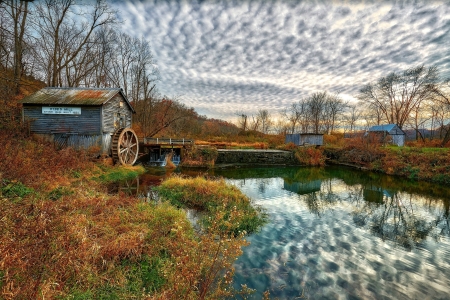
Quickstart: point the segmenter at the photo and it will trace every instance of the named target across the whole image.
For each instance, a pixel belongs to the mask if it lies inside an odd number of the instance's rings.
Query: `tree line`
[[[292,104],[284,109],[277,115],[271,115],[268,110],[259,110],[255,116],[242,112],[237,113],[238,127],[242,130],[255,130],[264,132],[283,133],[321,133],[330,134],[337,130],[347,132],[353,132],[367,129],[372,126],[386,124],[397,124],[400,128],[414,130],[417,139],[425,139],[425,128],[429,133],[429,138],[439,138],[445,145],[450,139],[449,121],[450,115],[450,89],[449,80],[442,77],[437,66],[429,66],[420,65],[400,72],[393,72],[361,87],[356,97],[357,102],[344,101],[339,94],[332,94],[325,91],[315,93]]]
[[[156,83],[160,80],[159,71],[154,58],[149,41],[143,38],[132,37],[120,30],[120,21],[117,17],[118,13],[103,0],[88,2],[73,0],[43,0],[34,2],[17,0],[0,0],[0,86],[4,107],[0,114],[4,119],[6,115],[9,122],[11,115],[11,108],[5,109],[17,99],[44,86],[63,87],[96,87],[100,88],[121,87],[132,105],[136,108],[135,123],[143,135],[150,136],[167,134],[171,128],[184,128],[185,123],[198,121],[200,127],[207,118],[198,115],[193,108],[186,107],[178,99],[159,94]],[[21,112],[16,109],[16,114]]]
[[[203,126],[209,136],[215,131],[224,134],[232,134],[240,130],[282,134],[298,132],[319,133],[331,133],[337,130],[349,132],[379,124],[394,123],[404,129],[409,128],[415,130],[417,139],[424,139],[424,128],[430,129],[431,138],[439,138],[446,142],[450,140],[450,132],[447,124],[450,114],[449,81],[441,77],[437,66],[428,67],[421,65],[399,72],[392,72],[361,87],[356,97],[359,102],[344,101],[338,93],[334,94],[325,91],[317,92],[290,105],[276,115],[265,109],[261,109],[254,115],[243,112],[237,113],[237,126],[231,130],[233,124],[200,116],[191,108],[184,105],[175,97],[168,97],[159,93],[157,87],[160,76],[149,42],[145,39],[131,36],[121,31],[117,12],[104,0],[85,2],[74,0],[42,0],[38,1],[0,0],[0,87],[3,103],[0,115],[17,118],[11,111],[11,103],[26,91],[33,91],[43,86],[90,87],[121,87],[136,110],[135,120],[144,136],[165,135],[179,129],[180,133],[191,127],[190,136]],[[203,124],[210,124],[212,129],[208,130]]]

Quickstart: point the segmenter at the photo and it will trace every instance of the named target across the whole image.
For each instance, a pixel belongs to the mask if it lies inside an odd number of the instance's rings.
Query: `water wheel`
[[[137,134],[130,128],[121,128],[113,135],[112,142],[112,156],[115,163],[119,163],[122,165],[132,165],[136,162],[138,155],[138,147],[139,149]]]

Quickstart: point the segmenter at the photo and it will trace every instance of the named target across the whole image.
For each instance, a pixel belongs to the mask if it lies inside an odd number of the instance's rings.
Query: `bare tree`
[[[312,95],[308,100],[308,108],[307,113],[310,114],[312,123],[313,133],[320,133],[320,129],[323,118],[323,114],[327,96],[327,92],[319,92],[312,94]]]
[[[254,131],[258,131],[260,127],[261,124],[260,123],[261,120],[258,118],[252,115],[251,116],[251,120],[249,120],[249,130]]]
[[[353,133],[355,129],[356,125],[356,124],[360,119],[362,115],[362,110],[357,107],[359,106],[355,105],[348,105],[349,109],[348,113],[344,117],[346,122],[349,127],[350,125],[350,132]]]
[[[14,42],[14,58],[13,63],[14,79],[13,77],[15,92],[17,94],[19,94],[20,84],[21,79],[23,72],[23,53],[25,49],[25,45],[24,38],[27,24],[28,8],[28,1],[12,0],[8,0],[10,1],[5,1],[6,5],[6,11],[10,16],[14,24],[12,33]]]
[[[341,115],[344,111],[347,105],[347,103],[342,100],[337,93],[334,95],[327,95],[325,108],[326,112],[325,116],[326,132],[329,134],[333,133],[336,127],[336,123],[338,119],[339,115]]]
[[[256,118],[259,120],[259,124],[261,125],[261,132],[264,132],[262,133],[267,134],[273,124],[273,122],[270,114],[268,110],[266,109],[260,109],[257,114]]]
[[[242,112],[237,112],[236,114],[238,118],[237,124],[238,128],[239,128],[243,131],[247,131],[249,127],[249,123],[248,116],[246,113]]]
[[[115,13],[108,6],[105,1],[97,0],[93,6],[89,5],[78,5],[76,0],[43,0],[36,4],[36,16],[34,25],[35,29],[38,33],[39,51],[36,52],[39,55],[41,66],[45,71],[46,81],[49,86],[61,86],[65,83],[68,84],[65,79],[64,73],[71,72],[76,65],[85,63],[88,58],[83,56],[90,55],[90,50],[96,42],[93,39],[96,31],[102,27],[115,22]]]
[[[299,101],[298,103],[292,103],[290,107],[286,109],[283,110],[282,115],[288,122],[289,126],[289,132],[293,134],[295,131],[301,119],[301,117],[304,112],[304,110],[305,106],[303,101]]]
[[[370,104],[370,107],[379,109],[384,120],[389,123],[396,124],[401,128],[405,125],[414,109],[419,109],[423,101],[433,97],[437,88],[440,79],[437,67],[434,66],[427,68],[424,65],[409,69],[400,74],[394,72],[385,77],[380,78],[377,82],[368,84],[361,89],[358,97],[360,100]]]

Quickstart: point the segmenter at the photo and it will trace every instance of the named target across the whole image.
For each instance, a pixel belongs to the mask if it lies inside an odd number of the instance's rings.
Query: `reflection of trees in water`
[[[299,198],[305,202],[310,212],[311,212],[319,216],[327,209],[333,206],[337,203],[341,201],[340,196],[334,192],[333,187],[333,180],[329,179],[328,180],[318,181],[312,181],[313,184],[303,183],[303,187],[309,187],[310,191],[305,188],[302,190],[298,190]],[[311,186],[316,186],[317,190],[311,190]]]
[[[407,200],[405,195],[397,192],[389,196],[385,195],[381,204],[367,201],[361,206],[357,206],[353,213],[353,220],[356,225],[361,227],[368,226],[373,234],[383,239],[392,241],[408,249],[410,249],[418,245],[430,235],[434,230],[439,222],[439,216],[425,216],[425,209],[420,207],[415,202],[412,195]]]
[[[262,179],[258,180],[258,190],[259,194],[264,195],[267,191],[269,189],[272,187],[273,188],[272,184],[273,186],[272,178],[264,178],[266,179]]]
[[[436,238],[440,235],[450,235],[450,208],[449,201],[431,199],[412,194],[403,193],[395,190],[383,188],[372,182],[365,182],[361,184],[347,185],[342,190],[342,183],[334,179],[324,179],[320,180],[285,181],[284,188],[298,194],[299,199],[305,203],[309,211],[320,217],[328,209],[343,201],[353,203],[353,221],[357,226],[369,228],[370,232],[384,240],[390,240],[408,249],[415,247],[421,243],[429,236]],[[439,207],[439,202],[444,205]]]

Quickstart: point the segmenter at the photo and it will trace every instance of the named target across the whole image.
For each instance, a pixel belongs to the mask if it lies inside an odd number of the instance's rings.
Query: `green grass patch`
[[[211,222],[217,222],[217,214],[221,214],[218,226],[219,230],[223,233],[230,233],[236,236],[242,232],[251,233],[256,231],[266,222],[267,216],[261,208],[252,204],[250,199],[241,192],[238,188],[228,184],[223,179],[217,180],[208,180],[202,177],[192,178],[171,177],[165,181],[157,188],[161,197],[177,207],[183,207],[196,209],[206,213],[201,223],[207,227],[211,227]]]
[[[4,278],[5,274],[1,269],[0,272],[0,289],[1,291],[4,285]]]
[[[55,201],[60,199],[64,196],[68,196],[74,193],[72,190],[66,187],[58,187],[54,189],[48,194],[48,198],[51,200]]]
[[[127,286],[130,293],[137,294],[143,292],[146,294],[152,294],[158,292],[163,286],[167,281],[163,273],[163,267],[166,262],[167,258],[162,252],[162,256],[156,256],[152,257],[144,256],[142,260],[136,263],[132,263],[128,261],[124,261],[124,267],[131,269],[127,277]]]
[[[399,154],[402,153],[408,153],[406,154],[413,153],[433,153],[431,154],[438,153],[446,153],[450,150],[448,148],[430,147],[411,147],[405,146],[401,147],[394,145],[390,145],[385,147],[387,149],[391,151]]]
[[[135,178],[146,171],[145,170],[142,166],[136,166],[130,167],[121,166],[117,167],[107,168],[103,169],[104,173],[92,179],[99,181],[103,183],[109,183],[121,181],[126,180],[130,180]]]
[[[19,201],[21,200],[28,195],[34,192],[34,190],[33,189],[26,186],[20,182],[6,180],[2,180],[0,183],[0,196],[1,196],[5,197],[14,201]]]

